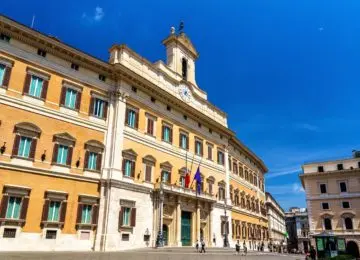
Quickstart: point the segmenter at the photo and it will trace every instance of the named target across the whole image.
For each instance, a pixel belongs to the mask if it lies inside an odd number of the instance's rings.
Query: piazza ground
[[[197,253],[193,248],[169,248],[165,249],[148,249],[118,252],[108,252],[104,253],[100,252],[0,252],[0,260],[20,260],[24,259],[29,260],[41,260],[45,259],[60,260],[107,260],[152,260],[196,260],[200,259],[215,260],[221,259],[222,260],[254,260],[258,259],[275,260],[284,260],[288,259],[295,260],[305,259],[305,256],[301,255],[292,255],[263,252],[249,252],[247,256],[236,255],[233,249],[217,249],[211,248],[204,254]]]

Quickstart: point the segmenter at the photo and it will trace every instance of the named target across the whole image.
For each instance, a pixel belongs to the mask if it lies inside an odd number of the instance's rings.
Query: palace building
[[[198,86],[195,79],[195,66],[199,55],[186,33],[173,30],[163,42],[166,49],[166,61],[150,62],[125,45],[115,45],[110,48],[110,60],[105,62],[68,45],[55,38],[39,32],[1,15],[0,18],[0,143],[0,250],[82,250],[111,251],[158,246],[193,246],[197,240],[204,240],[207,246],[214,247],[233,245],[239,240],[253,250],[268,243],[268,226],[265,203],[265,187],[264,174],[268,171],[261,159],[242,143],[228,127],[226,114],[207,100],[207,93]],[[202,181],[197,192],[195,181],[187,188],[185,175],[191,171],[191,181],[199,167]]]

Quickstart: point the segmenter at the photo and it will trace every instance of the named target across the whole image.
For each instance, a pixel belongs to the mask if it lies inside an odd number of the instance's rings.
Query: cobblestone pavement
[[[208,250],[208,252],[204,254],[197,253],[192,250],[183,251],[177,250],[140,250],[136,251],[114,252],[104,252],[106,253],[98,252],[0,252],[0,259],[3,260],[46,260],[104,260],[178,260],[198,260],[202,259],[211,260],[255,260],[259,259],[274,260],[304,260],[306,256],[300,255],[292,255],[272,253],[262,252],[249,252],[247,256],[237,255],[231,250]]]

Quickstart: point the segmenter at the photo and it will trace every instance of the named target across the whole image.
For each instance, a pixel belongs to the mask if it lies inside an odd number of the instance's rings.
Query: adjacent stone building
[[[173,29],[163,43],[166,50],[166,61],[150,62],[125,45],[115,45],[110,48],[110,60],[105,62],[53,38],[0,15],[0,191],[0,250],[80,250],[113,251],[159,245],[172,246],[188,246],[203,238],[208,246],[233,245],[238,238],[252,250],[268,240],[268,225],[266,216],[264,174],[268,171],[262,160],[240,141],[228,127],[226,114],[208,101],[207,93],[198,86],[195,79],[195,66],[199,55],[187,35]],[[201,173],[200,194],[195,193],[195,185],[186,188],[186,174],[190,171],[192,180],[198,167]]]
[[[306,208],[293,207],[289,209],[289,212],[285,212],[285,216],[286,228],[288,235],[287,244],[288,252],[300,252],[302,253],[309,252],[310,248],[309,230],[308,213]]]
[[[283,252],[287,250],[286,237],[285,213],[281,206],[277,202],[273,196],[268,192],[266,192],[266,207],[268,220],[269,240],[269,250],[273,252]]]
[[[303,172],[300,176],[302,183],[306,193],[306,200],[309,213],[310,235],[313,244],[315,245],[315,241],[314,236],[324,232],[345,239],[347,252],[353,255],[359,257],[360,238],[360,151],[353,151],[353,157],[328,161],[308,163],[302,166]]]

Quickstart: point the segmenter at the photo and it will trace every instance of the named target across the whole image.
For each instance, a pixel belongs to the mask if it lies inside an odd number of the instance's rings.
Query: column
[[[181,200],[179,195],[177,199],[176,216],[176,242],[177,246],[182,246],[181,237]]]
[[[213,240],[212,242],[213,237],[212,230],[212,216],[211,218],[213,209],[212,203],[210,206],[210,209],[208,217],[209,233],[209,246],[212,246]]]
[[[229,154],[228,149],[225,149],[224,153],[225,153],[225,172],[226,194],[225,192],[226,202],[227,205],[231,205],[230,190],[230,178],[229,161]]]
[[[200,207],[199,202],[197,202],[196,211],[196,238],[199,242],[200,240]]]

